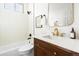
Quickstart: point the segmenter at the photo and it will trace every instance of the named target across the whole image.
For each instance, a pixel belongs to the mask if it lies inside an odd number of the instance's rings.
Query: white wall
[[[35,3],[35,17],[41,15],[45,14],[48,18],[48,3]]]
[[[28,10],[32,12],[28,15],[29,18],[28,22],[29,20],[29,25],[28,23],[29,27],[29,34],[30,32],[33,36],[34,32],[33,33],[34,29],[33,26],[34,28],[33,24],[34,26],[34,4],[32,3],[30,3],[28,7],[29,7]]]
[[[28,28],[28,19],[29,21],[27,14],[17,13],[19,12],[14,12],[6,10],[2,10],[4,11],[0,11],[0,46],[3,45],[11,44],[14,43],[26,40],[28,35],[29,30],[28,32],[29,29]]]
[[[34,18],[36,17],[40,15],[44,15],[45,13],[46,17],[46,21],[48,18],[48,3],[35,3],[34,6]],[[34,29],[35,33],[35,34],[39,34],[42,33],[44,28],[36,28],[36,23],[35,19],[34,20],[35,24],[34,25],[35,31]],[[43,19],[42,18],[42,20],[43,20]],[[44,22],[43,21],[43,23],[44,23]]]
[[[34,20],[33,21],[34,13],[34,4],[32,3],[26,3],[28,4],[24,4],[24,8],[25,6],[24,10],[24,14],[26,14],[28,18],[28,25],[27,23],[29,31],[28,34],[28,36],[30,32],[33,36],[33,26],[34,22],[33,24]],[[28,16],[27,11],[31,11],[31,12]]]

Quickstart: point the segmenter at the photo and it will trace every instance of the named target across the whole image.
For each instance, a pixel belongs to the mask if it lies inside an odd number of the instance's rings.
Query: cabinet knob
[[[54,56],[55,55],[58,53],[54,52]]]

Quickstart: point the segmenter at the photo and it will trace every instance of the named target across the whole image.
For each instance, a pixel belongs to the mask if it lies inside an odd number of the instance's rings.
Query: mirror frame
[[[73,13],[72,17],[73,15],[73,20],[71,24],[65,25],[66,26],[71,26],[74,22],[74,3],[69,3],[72,4],[72,9]],[[50,26],[49,23],[49,4],[51,3],[48,3],[48,18],[47,22],[48,20],[48,24],[51,28],[52,27],[54,26]],[[58,26],[60,27],[64,27],[64,25],[62,26]],[[53,3],[52,2],[52,4],[53,4]],[[58,3],[57,2],[57,4],[58,4]]]

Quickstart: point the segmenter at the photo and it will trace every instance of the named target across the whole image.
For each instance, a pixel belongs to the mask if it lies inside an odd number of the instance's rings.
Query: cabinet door
[[[40,47],[37,46],[37,56],[49,56],[49,51],[44,48]]]
[[[34,56],[37,56],[37,46],[34,45]]]
[[[50,54],[50,52],[48,48],[49,48],[46,43],[42,42],[41,40],[35,39],[34,42],[34,52],[35,56],[49,56]],[[46,46],[47,46],[47,47],[46,48]]]

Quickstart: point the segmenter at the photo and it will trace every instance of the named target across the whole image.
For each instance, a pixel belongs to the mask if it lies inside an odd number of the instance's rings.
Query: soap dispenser
[[[74,29],[73,27],[70,33],[70,38],[72,39],[76,39],[76,31],[75,33]]]

